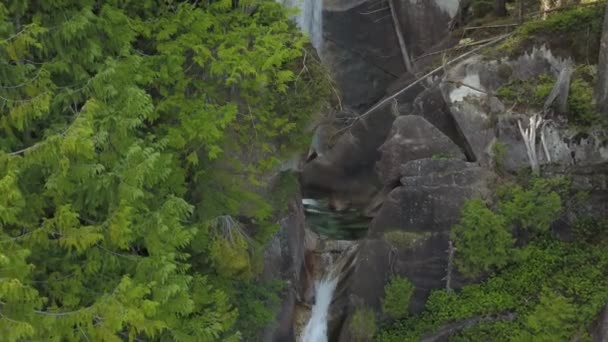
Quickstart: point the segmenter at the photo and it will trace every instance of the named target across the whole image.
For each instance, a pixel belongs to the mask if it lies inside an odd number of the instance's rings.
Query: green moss
[[[352,317],[352,319],[349,325],[349,331],[350,331],[352,340],[356,342],[367,342],[372,341],[377,329],[375,313],[372,309],[365,307],[361,307],[356,309]]]
[[[424,232],[426,233],[416,232],[412,232],[397,230],[384,233],[385,239],[392,245],[400,249],[406,249],[410,248],[419,242],[429,237],[432,233]]]

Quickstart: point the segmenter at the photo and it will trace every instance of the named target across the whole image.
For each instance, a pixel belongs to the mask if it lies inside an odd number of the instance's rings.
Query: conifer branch
[[[26,152],[37,148],[48,141],[48,139],[37,143],[33,145],[20,150],[13,152],[7,154],[10,156],[14,156],[22,154]],[[65,130],[58,135],[61,137],[65,137],[72,127],[73,127],[77,120],[80,115],[85,108],[87,106],[83,106],[83,107],[80,111],[76,112],[74,118],[72,122],[69,126],[64,129]]]

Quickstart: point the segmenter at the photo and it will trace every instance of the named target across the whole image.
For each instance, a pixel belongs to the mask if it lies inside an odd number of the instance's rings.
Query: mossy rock
[[[420,233],[422,232],[414,232],[398,230],[395,230],[384,233],[384,237],[388,243],[395,247],[399,249],[408,249],[413,247],[430,237],[433,234],[429,232]]]

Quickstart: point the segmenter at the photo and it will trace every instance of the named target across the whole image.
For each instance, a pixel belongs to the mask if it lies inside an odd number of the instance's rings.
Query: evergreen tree
[[[201,4],[175,1],[93,0],[35,1],[8,0],[0,3],[0,192],[0,334],[4,341],[31,340],[70,340],[113,341],[138,339],[188,341],[237,340],[243,335],[238,331],[239,309],[238,295],[253,285],[255,258],[265,235],[256,235],[237,224],[218,226],[218,217],[248,216],[256,218],[258,232],[272,225],[272,210],[260,195],[262,173],[273,167],[281,155],[302,138],[303,127],[327,96],[326,81],[317,67],[301,67],[305,40],[288,20],[282,7],[272,2],[246,3],[237,8],[227,0]]]

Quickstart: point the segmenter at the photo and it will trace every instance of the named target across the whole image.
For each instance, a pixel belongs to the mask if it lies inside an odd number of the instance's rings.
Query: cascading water
[[[321,279],[316,281],[314,286],[315,302],[312,308],[310,316],[300,336],[299,342],[328,342],[328,323],[331,305],[339,282],[344,279],[345,274],[349,273],[349,269],[355,264],[356,258],[357,244],[353,242],[349,242],[350,243],[340,254],[334,263],[333,259],[332,252],[326,252],[322,254],[323,259],[320,263],[324,265],[325,271]]]
[[[309,35],[311,41],[318,54],[321,55],[322,51],[323,39],[322,16],[323,4],[323,0],[275,0],[280,3],[281,3],[287,7],[296,8],[299,10],[298,14],[293,18],[294,20],[302,31]]]
[[[304,330],[302,337],[301,342],[327,342],[327,318],[334,291],[336,287],[339,277],[330,272],[328,275],[321,280],[315,283],[315,303],[312,309],[311,316]]]

